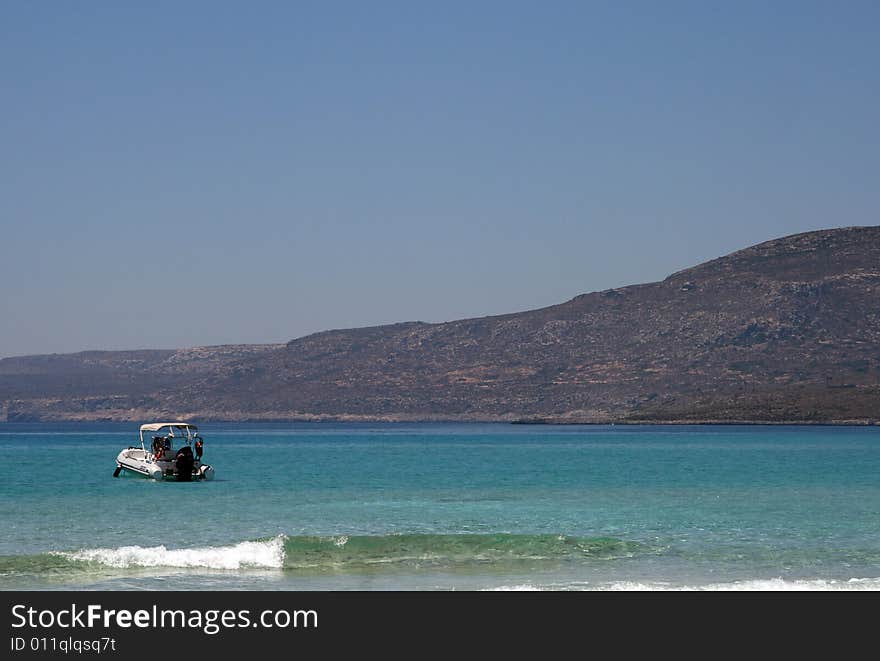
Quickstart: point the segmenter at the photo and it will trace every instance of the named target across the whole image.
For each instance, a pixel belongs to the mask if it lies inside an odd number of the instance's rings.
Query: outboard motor
[[[194,459],[192,451],[190,447],[185,445],[178,450],[175,456],[175,461],[177,481],[191,481],[194,463]]]

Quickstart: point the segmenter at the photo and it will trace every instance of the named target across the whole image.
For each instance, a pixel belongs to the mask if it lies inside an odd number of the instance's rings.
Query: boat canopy
[[[181,429],[197,430],[197,426],[186,422],[164,422],[160,423],[150,423],[141,425],[140,430],[142,432],[147,431],[154,432],[159,430],[164,427],[171,427]]]

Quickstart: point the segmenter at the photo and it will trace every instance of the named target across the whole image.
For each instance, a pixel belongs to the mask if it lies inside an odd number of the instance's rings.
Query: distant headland
[[[170,416],[204,420],[504,421],[526,423],[741,423],[876,424],[880,419],[880,226],[815,231],[772,240],[670,275],[662,281],[579,295],[567,302],[531,311],[433,324],[418,322],[322,332],[276,345],[231,345],[171,350],[96,351],[0,359],[0,421],[143,420]]]

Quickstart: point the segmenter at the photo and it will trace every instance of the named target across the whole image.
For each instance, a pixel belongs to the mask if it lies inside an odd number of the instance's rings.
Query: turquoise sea
[[[136,442],[138,424],[0,424],[0,589],[360,590],[531,589],[567,590],[743,589],[880,590],[880,428],[773,426],[564,426],[485,424],[202,424],[206,461],[216,467],[217,480],[193,483],[158,482],[134,476],[112,477],[117,451]]]

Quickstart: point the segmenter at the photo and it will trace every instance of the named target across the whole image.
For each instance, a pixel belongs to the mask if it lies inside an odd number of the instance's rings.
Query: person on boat
[[[200,461],[203,454],[203,439],[199,436],[195,436],[195,450],[196,458]]]

